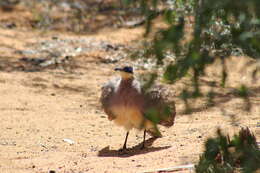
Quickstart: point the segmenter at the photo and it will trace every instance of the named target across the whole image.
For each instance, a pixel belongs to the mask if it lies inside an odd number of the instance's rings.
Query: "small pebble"
[[[57,36],[53,36],[52,39],[54,40],[58,40],[58,37]]]
[[[64,140],[63,138],[63,141],[70,144],[71,145],[73,145],[75,142],[73,140],[65,138]]]

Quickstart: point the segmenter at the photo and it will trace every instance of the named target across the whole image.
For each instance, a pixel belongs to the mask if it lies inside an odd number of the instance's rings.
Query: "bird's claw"
[[[119,150],[119,155],[123,155],[128,153],[128,152],[127,148],[122,148],[120,149]]]
[[[142,145],[140,148],[140,150],[144,150],[145,149],[145,145]]]

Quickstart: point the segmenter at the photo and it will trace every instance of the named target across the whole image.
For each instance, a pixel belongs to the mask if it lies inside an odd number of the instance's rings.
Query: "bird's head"
[[[133,78],[133,68],[130,66],[126,66],[122,68],[115,68],[114,70],[119,72],[121,77],[123,78],[121,79],[128,79]]]

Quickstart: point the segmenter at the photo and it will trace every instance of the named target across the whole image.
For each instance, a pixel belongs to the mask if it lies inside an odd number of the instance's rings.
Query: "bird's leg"
[[[126,134],[126,135],[123,147],[120,151],[121,152],[125,152],[127,148],[126,147],[128,137],[129,133],[129,130]]]
[[[128,140],[129,130],[126,134],[125,141],[124,140],[123,150],[126,150],[127,138]]]
[[[141,149],[144,149],[145,147],[145,142],[146,132],[146,128],[144,131],[143,139],[143,143]]]

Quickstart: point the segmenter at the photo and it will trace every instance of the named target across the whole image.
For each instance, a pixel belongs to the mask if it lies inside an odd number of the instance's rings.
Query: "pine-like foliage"
[[[235,172],[252,173],[256,171],[260,171],[260,151],[257,144],[255,136],[252,134],[248,128],[242,128],[237,136],[235,134],[231,140],[228,136],[223,135],[219,129],[217,132],[217,138],[210,138],[206,141],[205,146],[205,151],[200,158],[199,162],[196,166],[196,173],[231,173]]]

